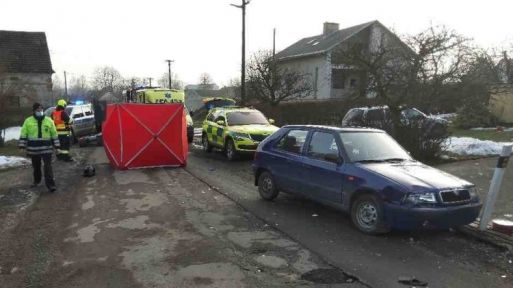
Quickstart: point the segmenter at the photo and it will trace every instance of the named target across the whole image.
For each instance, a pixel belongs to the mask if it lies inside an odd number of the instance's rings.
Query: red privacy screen
[[[118,169],[130,169],[169,166],[175,167],[186,165],[188,150],[185,112],[183,104],[127,104],[108,104],[106,119],[102,127],[104,146],[105,151],[112,165]]]

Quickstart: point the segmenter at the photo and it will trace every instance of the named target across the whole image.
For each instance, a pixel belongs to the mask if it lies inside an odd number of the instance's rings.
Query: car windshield
[[[401,161],[412,160],[408,153],[391,137],[387,133],[373,132],[341,132],[340,135],[346,152],[352,162],[374,162],[397,161]]]
[[[235,112],[231,112],[227,113],[227,124],[230,126],[241,125],[245,125],[258,124],[265,125],[269,124],[268,120],[266,118],[261,112],[255,111],[237,111]]]
[[[417,119],[424,118],[428,117],[425,114],[418,110],[414,108],[410,108],[410,109],[403,110],[402,112],[406,118],[411,119]]]

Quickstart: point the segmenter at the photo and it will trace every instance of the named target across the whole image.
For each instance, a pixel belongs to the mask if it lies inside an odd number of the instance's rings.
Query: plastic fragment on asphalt
[[[502,275],[501,278],[506,278],[507,276],[506,275]]]
[[[12,274],[16,273],[19,269],[17,268],[19,267],[13,267],[10,272]]]
[[[316,213],[312,214],[312,217],[318,217],[318,214],[314,214]]]
[[[398,278],[398,282],[405,285],[416,286],[425,287],[429,284],[427,282],[416,279],[414,276],[410,277],[406,276],[401,276]]]

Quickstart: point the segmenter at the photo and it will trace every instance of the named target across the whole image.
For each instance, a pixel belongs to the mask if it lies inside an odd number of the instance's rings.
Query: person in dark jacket
[[[56,189],[56,185],[54,179],[52,167],[52,155],[54,151],[54,148],[59,148],[60,146],[55,125],[52,119],[44,115],[42,105],[36,102],[33,106],[33,115],[27,118],[24,122],[21,130],[19,142],[19,148],[25,149],[27,154],[32,160],[33,173],[34,181],[32,187],[38,186],[42,179],[41,166],[41,162],[44,162],[44,170],[45,184],[50,192],[54,192]]]

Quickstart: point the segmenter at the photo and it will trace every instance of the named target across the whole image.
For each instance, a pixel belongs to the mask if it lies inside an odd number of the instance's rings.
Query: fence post
[[[494,207],[500,188],[507,165],[512,152],[513,145],[505,145],[499,158],[491,183],[480,222],[479,229],[482,231],[486,230],[487,226],[491,219]]]

